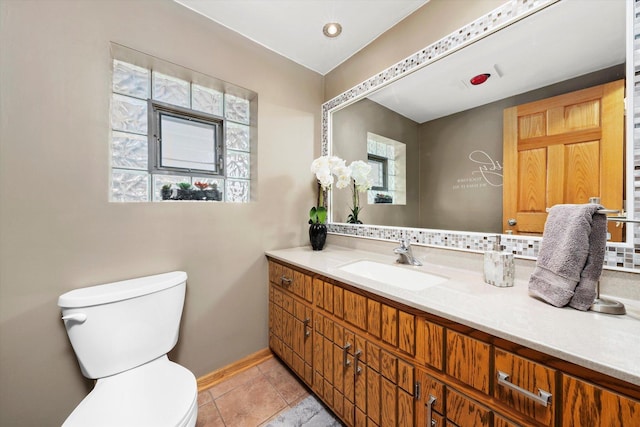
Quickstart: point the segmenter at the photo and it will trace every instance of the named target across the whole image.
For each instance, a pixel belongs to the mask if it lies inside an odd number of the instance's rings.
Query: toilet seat
[[[191,427],[195,425],[197,416],[197,383],[192,373],[184,367],[169,361],[166,355],[149,363],[113,376],[99,379],[94,388],[74,410],[64,423],[62,427],[124,427],[128,426],[145,427]]]

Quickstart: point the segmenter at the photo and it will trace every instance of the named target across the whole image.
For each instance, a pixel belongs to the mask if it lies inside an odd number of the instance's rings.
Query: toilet
[[[93,389],[80,403],[64,422],[63,427],[195,427],[197,416],[197,384],[194,375],[187,369],[169,360],[167,354],[177,343],[186,287],[187,273],[179,271],[72,290],[60,296],[58,300],[66,330],[84,376],[97,380]]]

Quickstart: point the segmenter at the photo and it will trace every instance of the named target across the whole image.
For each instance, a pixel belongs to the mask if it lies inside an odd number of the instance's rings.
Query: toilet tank
[[[187,273],[178,271],[72,290],[60,296],[58,302],[69,338],[81,367],[84,376],[95,379],[113,375],[144,364],[168,353],[177,343],[186,287]]]

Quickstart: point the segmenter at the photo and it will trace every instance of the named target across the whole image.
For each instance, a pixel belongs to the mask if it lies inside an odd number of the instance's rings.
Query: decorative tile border
[[[495,10],[456,31],[334,98],[322,105],[322,153],[327,155],[330,130],[329,113],[338,107],[342,108],[371,92],[379,89],[411,72],[443,58],[473,42],[485,37],[560,0],[511,0]],[[397,240],[408,237],[414,244],[446,248],[474,252],[483,252],[493,247],[499,235],[493,234],[395,227],[343,224],[333,223],[328,225],[328,233],[383,240]],[[640,225],[626,224],[634,227],[633,247],[616,244],[608,244],[604,262],[604,268],[640,273]],[[534,237],[502,235],[501,242],[506,250],[521,258],[535,259],[539,251],[542,238]],[[634,115],[633,158],[633,206],[634,218],[640,218],[640,115]],[[636,78],[636,89],[634,93],[634,105],[640,105],[640,78]],[[640,12],[640,2],[636,0],[634,4],[634,17]],[[634,23],[636,28],[640,28],[640,16]],[[635,67],[636,76],[640,71],[640,67]],[[633,52],[636,57],[640,52]]]

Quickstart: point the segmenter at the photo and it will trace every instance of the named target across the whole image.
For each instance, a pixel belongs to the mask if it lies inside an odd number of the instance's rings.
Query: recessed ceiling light
[[[341,34],[342,28],[340,24],[338,23],[328,23],[324,25],[323,29],[323,33],[326,37],[333,38],[337,37]]]

